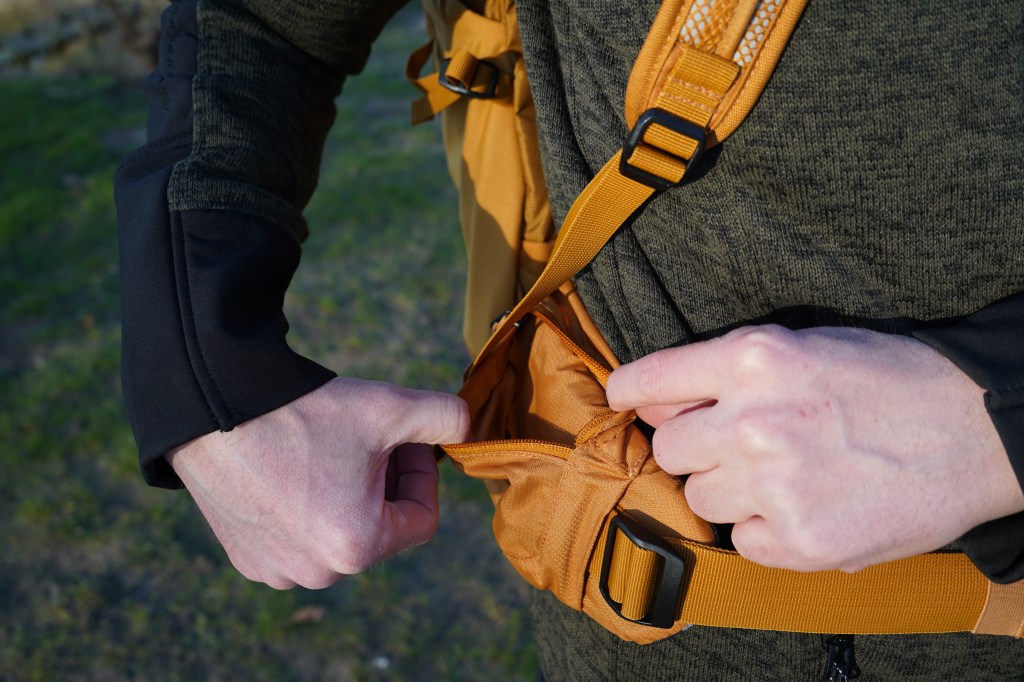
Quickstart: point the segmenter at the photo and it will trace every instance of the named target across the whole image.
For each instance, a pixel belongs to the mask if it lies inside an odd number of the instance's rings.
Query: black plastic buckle
[[[643,528],[623,515],[618,515],[610,522],[605,543],[605,548],[599,581],[599,588],[606,601],[615,613],[624,619],[641,624],[664,629],[672,628],[676,620],[676,611],[686,572],[686,563],[668,544],[665,540]],[[662,559],[657,576],[651,603],[645,616],[640,619],[632,619],[622,615],[621,604],[611,598],[608,586],[608,577],[615,545],[617,532],[621,532],[629,541],[641,548],[654,552]]]
[[[651,125],[658,125],[696,141],[697,145],[690,159],[684,159],[687,172],[697,164],[704,150],[706,137],[706,131],[703,127],[676,116],[662,109],[652,108],[642,113],[632,130],[622,151],[619,170],[620,174],[657,190],[664,190],[681,184],[682,179],[677,183],[629,164],[629,160],[638,145],[642,143],[645,133]]]
[[[450,82],[447,77],[447,70],[451,59],[445,59],[440,62],[438,78],[439,84],[443,87],[464,97],[482,99],[495,98],[500,77],[500,71],[494,63],[486,60],[477,60],[477,71],[481,67],[490,68],[491,72],[485,91],[480,92],[470,89],[472,85],[468,87]],[[474,71],[474,81],[476,73]]]

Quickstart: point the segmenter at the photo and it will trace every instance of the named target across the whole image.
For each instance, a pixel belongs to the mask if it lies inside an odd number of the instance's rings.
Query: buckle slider
[[[619,617],[636,623],[664,629],[672,628],[676,620],[676,611],[686,572],[685,561],[668,544],[664,539],[649,531],[620,514],[610,522],[605,543],[605,548],[599,580],[599,589],[609,606]],[[655,553],[661,559],[659,568],[656,573],[655,584],[650,603],[646,614],[640,619],[627,618],[622,612],[622,604],[617,602],[611,597],[608,585],[609,575],[616,539],[619,532],[636,546]]]
[[[648,129],[655,124],[696,141],[697,145],[689,159],[684,159],[687,172],[697,164],[704,151],[706,136],[705,128],[658,108],[652,108],[641,114],[632,130],[622,151],[619,170],[620,174],[659,191],[680,185],[686,174],[677,182],[669,180],[630,164],[629,161],[637,147],[641,144]]]
[[[485,90],[481,91],[473,90],[471,84],[465,84],[461,82],[453,82],[447,78],[447,71],[452,59],[448,58],[441,61],[438,76],[438,81],[441,86],[464,97],[474,99],[495,98],[500,77],[500,72],[498,68],[493,62],[486,60],[477,60],[473,78],[482,66],[490,69],[490,75]]]

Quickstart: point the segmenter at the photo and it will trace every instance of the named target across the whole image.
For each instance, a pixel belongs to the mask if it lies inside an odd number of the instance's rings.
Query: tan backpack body
[[[432,50],[440,73],[415,80],[426,94],[413,113],[421,120],[441,110],[449,164],[459,188],[470,263],[467,339],[477,355],[460,394],[468,401],[478,442],[443,448],[460,471],[486,481],[496,504],[494,531],[501,549],[528,583],[553,592],[563,603],[587,614],[620,637],[639,643],[654,642],[690,624],[807,632],[878,633],[970,632],[1024,636],[1024,583],[993,585],[960,553],[933,553],[877,566],[853,575],[838,571],[802,573],[762,567],[714,546],[714,530],[687,507],[681,480],[660,470],[632,412],[613,412],[606,403],[603,384],[618,362],[590,320],[569,281],[632,214],[659,191],[677,186],[704,149],[720,142],[742,122],[766,83],[802,11],[805,1],[671,0],[664,2],[630,76],[625,112],[634,133],[576,200],[553,246],[529,98],[511,3],[488,1],[482,16],[443,0],[427,0],[427,13],[434,42],[411,60],[414,77]],[[501,44],[475,44],[458,29],[484,20],[505,28]],[[473,289],[500,272],[505,290],[482,295]],[[491,335],[480,323],[511,307]],[[503,174],[514,172],[531,174],[515,182]],[[496,209],[495,188],[501,188],[502,213]],[[533,137],[509,142],[509,135]]]
[[[540,163],[533,102],[526,76],[512,0],[488,1],[481,14],[454,0],[437,0],[424,3],[431,42],[411,56],[408,74],[428,95],[414,106],[413,123],[418,123],[440,112],[448,168],[460,195],[459,214],[468,256],[467,292],[464,321],[464,339],[472,355],[478,352],[490,335],[490,324],[496,315],[511,308],[532,285],[548,258],[555,233]],[[420,79],[418,74],[431,58],[440,71]],[[449,84],[449,89],[439,86],[439,77]]]

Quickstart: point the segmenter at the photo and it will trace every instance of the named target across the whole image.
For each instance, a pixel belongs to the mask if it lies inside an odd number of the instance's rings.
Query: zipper
[[[483,454],[497,450],[507,452],[511,450],[520,450],[553,456],[562,459],[568,459],[572,452],[572,447],[559,443],[534,439],[509,439],[507,440],[489,440],[443,446],[444,450],[450,454]]]
[[[820,682],[847,682],[861,677],[861,670],[855,661],[854,635],[822,635],[822,646],[827,653],[825,668]]]
[[[553,333],[586,365],[588,369],[604,388],[611,372],[571,340],[551,316],[550,312],[538,310],[532,313],[537,319],[546,324]]]

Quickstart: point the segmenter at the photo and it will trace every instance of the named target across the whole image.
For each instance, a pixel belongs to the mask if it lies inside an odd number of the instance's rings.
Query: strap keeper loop
[[[704,151],[707,131],[704,127],[674,115],[664,109],[652,108],[641,114],[631,132],[621,153],[619,172],[623,176],[658,190],[663,190],[680,185],[685,177],[685,173],[697,164]],[[628,163],[640,144],[648,144],[644,138],[651,125],[657,125],[696,142],[696,147],[688,159],[684,159],[675,154],[671,154],[685,163],[684,175],[678,179],[667,179]],[[660,150],[666,153],[672,153],[665,150]]]
[[[490,99],[496,97],[501,73],[498,68],[493,62],[486,60],[476,60],[471,78],[449,78],[448,70],[453,58],[446,58],[440,62],[438,77],[439,84],[446,89],[467,98],[478,99]],[[485,83],[481,86],[476,84],[481,68],[489,69],[489,74]]]

